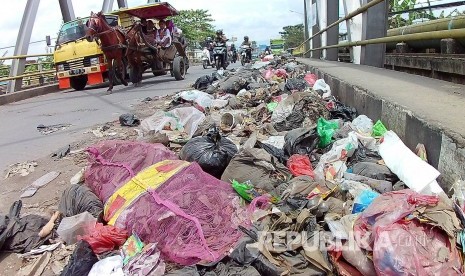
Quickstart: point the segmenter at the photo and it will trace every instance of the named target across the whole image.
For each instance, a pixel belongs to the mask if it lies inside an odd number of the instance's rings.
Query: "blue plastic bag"
[[[354,206],[353,204],[352,214],[354,214],[362,212],[370,205],[375,198],[379,196],[379,195],[380,194],[368,189],[367,190],[363,190],[354,200]]]

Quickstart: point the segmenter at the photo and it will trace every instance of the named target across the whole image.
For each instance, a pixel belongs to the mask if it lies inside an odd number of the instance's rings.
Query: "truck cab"
[[[60,89],[66,89],[71,87],[76,90],[80,90],[84,89],[86,85],[93,85],[103,83],[108,77],[109,72],[106,67],[106,63],[105,58],[98,44],[94,41],[90,42],[86,40],[85,36],[87,28],[86,23],[89,17],[77,19],[63,24],[60,29],[55,47],[54,58],[54,62],[56,69]],[[117,26],[119,19],[117,15],[106,15],[107,23],[111,26]]]

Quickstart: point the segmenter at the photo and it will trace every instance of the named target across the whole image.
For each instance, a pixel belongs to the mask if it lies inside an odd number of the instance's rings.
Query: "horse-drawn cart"
[[[155,76],[166,75],[168,71],[177,80],[183,80],[189,66],[188,58],[185,49],[186,45],[182,43],[182,40],[174,34],[172,29],[170,30],[172,43],[167,47],[161,47],[155,43],[156,29],[150,29],[150,24],[143,26],[139,21],[135,22],[135,17],[148,23],[152,20],[153,25],[166,18],[178,15],[178,11],[168,3],[157,3],[154,4],[119,10],[115,12],[119,16],[123,26],[127,30],[129,39],[128,43],[129,75],[131,82],[138,83],[142,80],[142,74],[148,69],[152,71]]]

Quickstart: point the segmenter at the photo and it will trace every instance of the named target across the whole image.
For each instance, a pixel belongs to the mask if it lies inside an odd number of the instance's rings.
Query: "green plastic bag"
[[[267,108],[269,112],[272,112],[277,108],[278,104],[277,102],[271,102],[267,104]]]
[[[320,139],[319,144],[319,148],[324,148],[330,144],[332,139],[333,133],[334,135],[335,130],[339,129],[339,126],[337,122],[332,121],[328,121],[323,118],[320,117],[317,123],[317,132]]]
[[[372,136],[376,138],[379,138],[383,136],[387,131],[387,130],[383,123],[382,123],[379,119],[373,127]]]
[[[238,181],[234,180],[232,182],[232,186],[235,191],[244,199],[250,202],[252,201],[253,197],[252,193],[254,189],[255,188],[251,185],[247,183],[239,183]]]

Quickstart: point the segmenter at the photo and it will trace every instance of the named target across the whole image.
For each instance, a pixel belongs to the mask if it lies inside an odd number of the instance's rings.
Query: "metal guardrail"
[[[38,66],[39,70],[35,70],[31,72],[27,72],[23,74],[14,76],[8,76],[0,77],[0,82],[12,81],[13,80],[21,79],[24,87],[29,86],[25,83],[29,83],[32,81],[39,80],[39,85],[41,85],[41,78],[49,78],[57,73],[55,70],[41,70],[40,65],[47,64],[52,64],[55,62],[47,61],[39,62],[26,64],[25,67],[32,66]],[[31,57],[42,57],[53,56],[53,54],[47,54],[41,54],[21,55],[2,57],[0,57],[0,61],[4,60],[21,59],[25,59]],[[7,68],[12,69],[7,66],[0,66],[3,69]],[[8,73],[11,74],[11,71]]]

